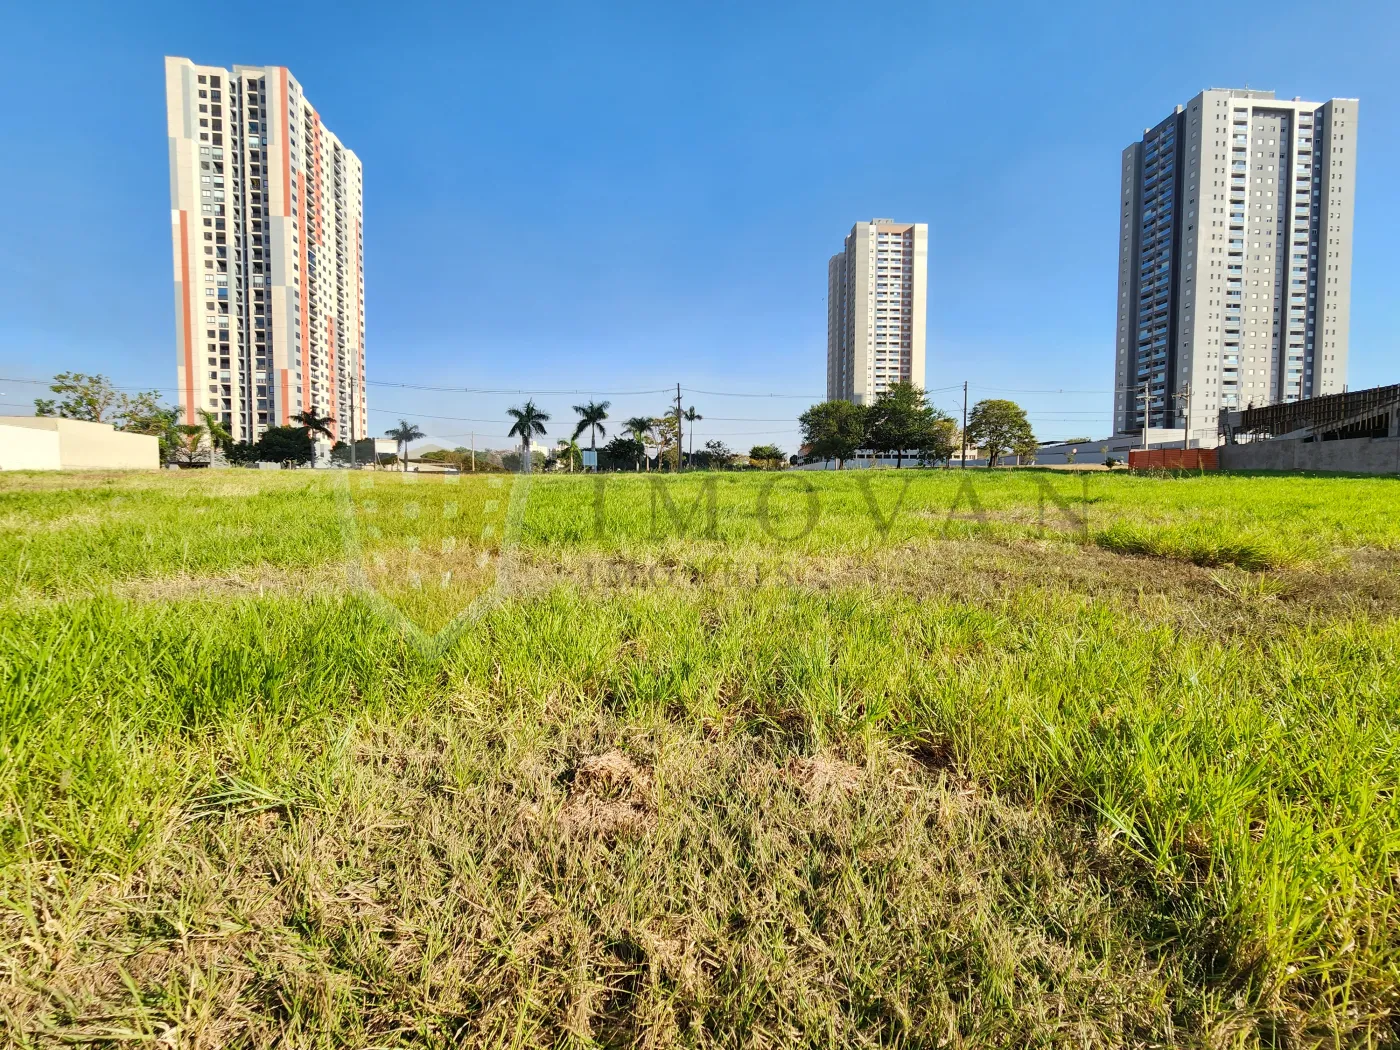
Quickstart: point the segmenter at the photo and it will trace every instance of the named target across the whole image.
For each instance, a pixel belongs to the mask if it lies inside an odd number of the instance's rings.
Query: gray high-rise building
[[[908,381],[921,388],[925,386],[925,344],[928,237],[926,224],[897,223],[888,219],[874,219],[867,223],[857,223],[845,240],[843,251],[831,257],[828,264],[828,339],[827,398],[867,404],[897,381]]]
[[[1192,440],[1213,439],[1220,409],[1263,405],[1342,391],[1346,381],[1358,100],[1336,98],[1324,103],[1276,99],[1271,91],[1210,88],[1180,107],[1123,151],[1114,422],[1117,434],[1149,427],[1187,427]]]

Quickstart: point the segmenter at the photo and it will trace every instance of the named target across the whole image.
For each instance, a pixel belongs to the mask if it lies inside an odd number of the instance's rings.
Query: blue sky
[[[799,397],[686,396],[707,418],[698,431],[739,448],[771,440],[795,448],[794,415],[825,390],[825,263],[853,222],[881,216],[930,224],[928,387],[972,383],[972,396],[1011,396],[1027,406],[1041,438],[1107,433],[1112,379],[1118,162],[1124,145],[1207,85],[1273,88],[1281,96],[1361,98],[1350,377],[1352,387],[1399,381],[1400,107],[1400,4],[1237,3],[1232,17],[1216,4],[1177,3],[1172,17],[1129,4],[904,5],[696,3],[449,5],[330,3],[265,6],[244,24],[221,12],[218,33],[201,31],[193,5],[32,3],[10,10],[0,44],[9,90],[0,118],[0,405],[28,405],[37,389],[14,381],[69,369],[103,371],[123,385],[173,388],[175,368],[162,55],[180,54],[208,64],[287,64],[330,126],[364,161],[369,401],[376,430],[404,415],[446,442],[502,446],[509,394],[436,393],[381,386],[391,382],[513,390],[704,390]],[[613,396],[615,417],[662,411],[667,395]],[[536,398],[564,429],[575,395],[545,393]],[[1232,18],[1239,31],[1205,36],[1195,29]],[[872,164],[870,143],[899,142]]]

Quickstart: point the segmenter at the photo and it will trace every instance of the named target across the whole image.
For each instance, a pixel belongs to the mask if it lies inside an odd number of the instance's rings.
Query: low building
[[[65,418],[34,416],[0,416],[0,470],[157,470],[160,465],[159,444],[157,437],[116,430],[112,425]]]
[[[1184,446],[1185,431],[1180,428],[1163,428],[1153,427],[1148,430],[1146,442],[1141,433],[1113,436],[1085,441],[1044,443],[1037,449],[1035,463],[1042,466],[1104,464],[1110,457],[1119,463],[1126,463],[1130,451],[1149,449],[1153,450],[1179,448]]]

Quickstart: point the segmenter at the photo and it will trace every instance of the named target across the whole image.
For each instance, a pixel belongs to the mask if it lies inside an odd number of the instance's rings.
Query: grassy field
[[[1226,475],[1148,477],[1020,470],[453,479],[233,470],[162,475],[0,475],[0,1040],[12,1045],[639,1047],[1397,1046],[1400,1031],[1400,480]]]

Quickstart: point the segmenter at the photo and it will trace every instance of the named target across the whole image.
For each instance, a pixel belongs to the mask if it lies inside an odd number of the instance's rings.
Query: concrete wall
[[[1266,440],[1244,444],[1223,446],[1219,449],[1221,468],[1231,470],[1281,470],[1387,474],[1400,474],[1400,437],[1305,442],[1299,439]]]
[[[0,418],[0,427],[26,429],[55,435],[59,455],[58,469],[159,469],[159,443],[154,436],[135,434],[115,430],[111,425],[62,418],[9,416]]]
[[[0,423],[0,470],[58,470],[61,466],[58,433],[55,431],[8,425]]]

